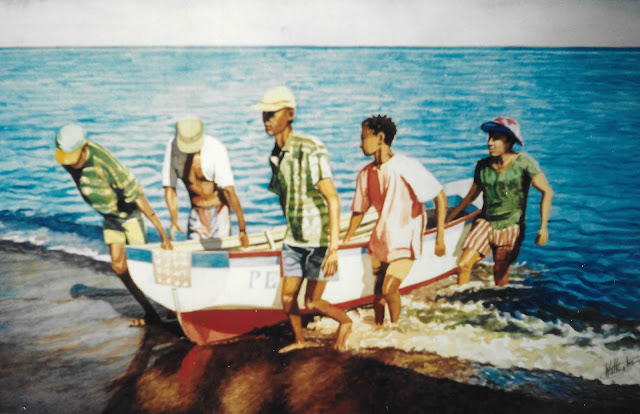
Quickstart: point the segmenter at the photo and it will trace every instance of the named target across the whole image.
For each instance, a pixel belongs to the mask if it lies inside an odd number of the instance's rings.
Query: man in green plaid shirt
[[[277,87],[266,92],[261,102],[253,107],[263,112],[263,121],[267,135],[275,137],[275,145],[270,158],[273,175],[268,189],[278,195],[287,224],[287,232],[282,251],[282,267],[283,271],[282,302],[294,332],[295,342],[281,349],[280,353],[306,347],[297,300],[304,277],[308,280],[304,301],[307,308],[330,317],[339,322],[338,334],[334,348],[343,350],[353,322],[341,309],[322,299],[327,280],[336,273],[338,266],[340,200],[332,180],[327,149],[317,138],[299,134],[292,127],[296,106],[294,94],[287,87]]]

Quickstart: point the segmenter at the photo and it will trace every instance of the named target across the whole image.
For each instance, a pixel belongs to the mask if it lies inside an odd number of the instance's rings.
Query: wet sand
[[[512,413],[633,411],[639,406],[640,386],[606,386],[594,381],[575,381],[579,386],[554,395],[536,389],[511,391],[474,385],[479,364],[429,353],[410,353],[388,348],[339,353],[330,348],[333,337],[309,332],[310,340],[321,346],[280,355],[276,351],[293,339],[286,323],[261,330],[229,343],[197,347],[182,337],[179,327],[174,321],[158,327],[129,328],[129,318],[140,316],[141,310],[111,271],[109,265],[86,258],[19,245],[2,245],[0,250],[0,412],[73,413],[287,413],[466,412],[471,411]],[[426,301],[433,298],[435,289],[417,291]]]

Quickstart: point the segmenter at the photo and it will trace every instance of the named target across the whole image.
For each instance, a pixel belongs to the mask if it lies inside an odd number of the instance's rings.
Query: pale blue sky
[[[409,46],[640,46],[640,0],[330,0],[234,0],[4,0],[0,0],[0,46],[102,46],[125,45],[230,45]]]

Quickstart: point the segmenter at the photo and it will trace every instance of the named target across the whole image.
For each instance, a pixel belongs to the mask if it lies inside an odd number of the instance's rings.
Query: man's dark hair
[[[362,126],[367,128],[371,130],[376,134],[382,131],[385,135],[384,142],[390,147],[397,132],[397,128],[391,118],[384,115],[376,115],[378,116],[373,116],[367,119],[362,122]]]

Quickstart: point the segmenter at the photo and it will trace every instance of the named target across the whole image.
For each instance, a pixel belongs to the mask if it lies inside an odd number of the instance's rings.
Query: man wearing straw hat
[[[287,87],[277,87],[266,92],[261,102],[253,107],[261,111],[266,133],[276,139],[270,159],[273,174],[268,189],[278,195],[287,224],[287,234],[282,251],[282,302],[294,332],[295,342],[281,349],[280,353],[306,347],[298,304],[298,297],[304,279],[308,279],[304,302],[307,308],[330,317],[340,323],[334,349],[342,350],[352,327],[352,320],[340,309],[322,298],[328,279],[336,273],[338,266],[339,223],[340,201],[332,180],[327,149],[318,138],[300,134],[292,128],[296,107],[295,96]]]
[[[104,216],[103,234],[105,243],[109,246],[113,270],[145,311],[143,318],[131,320],[131,326],[136,327],[160,322],[159,316],[143,293],[135,285],[129,273],[126,260],[125,245],[145,244],[147,240],[146,229],[142,214],[150,220],[162,238],[162,248],[171,250],[172,246],[162,225],[143,193],[142,189],[132,174],[114,158],[111,153],[96,143],[88,141],[85,130],[78,123],[71,123],[60,128],[56,135],[56,144],[55,159],[68,171],[85,201],[99,213]]]
[[[239,229],[239,239],[242,246],[247,247],[249,242],[242,208],[235,191],[234,180],[226,148],[218,139],[204,134],[202,121],[198,119],[183,119],[176,123],[176,135],[167,142],[162,171],[162,183],[165,189],[165,198],[171,217],[170,237],[174,240],[174,230],[183,231],[178,224],[178,205],[176,187],[178,177],[182,180],[189,194],[191,205],[187,233],[189,239],[203,239],[228,237],[231,233],[230,206],[237,217]]]

